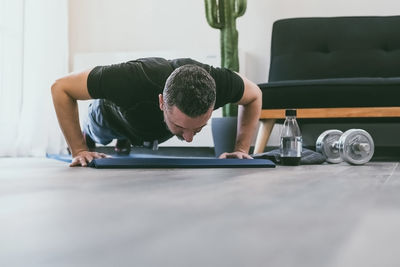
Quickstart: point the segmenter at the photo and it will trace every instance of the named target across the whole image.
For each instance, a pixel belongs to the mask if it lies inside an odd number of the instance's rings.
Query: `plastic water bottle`
[[[280,138],[280,151],[281,163],[284,165],[293,165],[291,166],[299,165],[301,157],[302,147],[302,137],[300,129],[296,120],[297,113],[295,109],[286,109],[285,114],[286,118],[284,122]]]

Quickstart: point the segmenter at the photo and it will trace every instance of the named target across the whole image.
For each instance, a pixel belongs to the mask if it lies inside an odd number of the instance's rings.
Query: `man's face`
[[[211,108],[204,114],[195,118],[192,118],[186,115],[175,106],[174,107],[167,109],[162,100],[162,95],[160,98],[160,109],[163,110],[165,123],[172,134],[176,135],[178,139],[183,140],[187,142],[192,142],[194,135],[201,131],[202,128],[206,125],[212,114],[213,109]]]

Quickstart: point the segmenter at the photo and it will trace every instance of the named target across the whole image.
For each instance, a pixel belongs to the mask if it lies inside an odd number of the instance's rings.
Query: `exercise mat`
[[[110,155],[113,159],[116,158],[120,159],[121,158],[155,158],[153,157],[162,158],[177,158],[176,156],[164,155],[159,155],[155,156],[154,154],[134,154],[132,153],[128,155],[122,155],[114,154]],[[72,161],[72,156],[68,154],[46,154],[46,157],[52,159],[69,163],[73,162]],[[206,158],[204,157],[195,157],[198,158]]]
[[[123,158],[109,158],[93,159],[87,166],[94,168],[274,168],[275,164],[271,161],[266,159],[228,159],[206,158],[167,158],[163,157],[145,158],[136,158],[127,157]]]

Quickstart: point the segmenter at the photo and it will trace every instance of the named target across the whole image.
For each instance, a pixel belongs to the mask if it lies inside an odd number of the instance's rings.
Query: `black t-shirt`
[[[195,64],[205,69],[214,78],[216,85],[216,101],[214,110],[228,103],[234,103],[239,101],[243,95],[244,89],[244,84],[242,79],[235,73],[227,69],[221,68],[217,68],[189,59],[182,59],[168,60],[161,58],[144,58],[123,63],[105,66],[97,66],[89,73],[87,84],[90,96],[95,99],[104,99],[101,103],[101,107],[104,118],[114,131],[128,138],[134,144],[140,145],[145,141],[151,141],[156,140],[162,142],[172,137],[172,133],[168,130],[163,118],[163,112],[159,109],[158,95],[162,94],[166,80],[175,69],[186,64]]]

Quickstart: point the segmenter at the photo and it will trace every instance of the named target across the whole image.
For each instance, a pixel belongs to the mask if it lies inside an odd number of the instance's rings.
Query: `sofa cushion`
[[[296,18],[279,20],[275,22],[273,26],[271,48],[271,59],[269,81],[340,78],[363,77],[400,77],[400,36],[399,32],[400,16],[393,16],[383,17],[371,16],[369,17],[358,17]]]
[[[259,85],[263,93],[262,109],[268,109],[297,108],[319,108],[342,107],[377,107],[400,106],[400,78],[346,78],[324,79],[279,81],[260,84]]]

